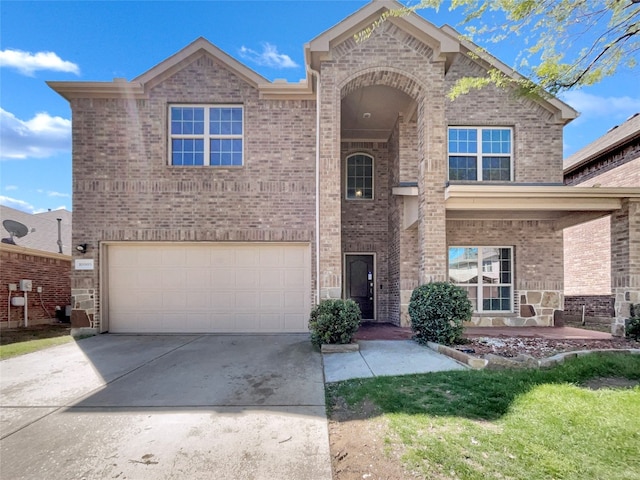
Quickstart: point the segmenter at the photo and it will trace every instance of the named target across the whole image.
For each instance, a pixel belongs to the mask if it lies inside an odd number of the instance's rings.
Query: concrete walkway
[[[451,358],[436,352],[411,340],[358,340],[360,351],[341,353],[328,353],[323,355],[325,382],[330,383],[349,379],[410,374],[449,370],[459,370],[467,368]]]

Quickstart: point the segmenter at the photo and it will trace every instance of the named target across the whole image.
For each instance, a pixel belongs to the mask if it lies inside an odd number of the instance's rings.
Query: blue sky
[[[304,44],[367,3],[367,0],[225,1],[31,1],[1,0],[0,9],[0,204],[32,213],[61,208],[71,209],[71,112],[67,102],[44,83],[48,80],[65,81],[109,81],[117,77],[131,80],[202,36],[270,80],[278,78],[297,81],[305,77],[303,51]],[[640,110],[639,72],[625,70],[598,85],[565,94],[562,98],[583,114],[565,129],[565,156],[575,152]],[[439,13],[424,9],[420,13],[437,26],[447,23],[456,27],[460,17],[443,6]],[[510,44],[489,46],[489,50],[508,65],[514,64],[520,45]]]

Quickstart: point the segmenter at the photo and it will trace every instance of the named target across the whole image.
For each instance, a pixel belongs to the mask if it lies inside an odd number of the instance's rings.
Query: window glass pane
[[[511,177],[510,168],[510,157],[483,157],[482,162],[483,166],[482,175],[483,180],[488,181],[510,181]]]
[[[204,131],[204,125],[203,118],[204,112],[203,108],[195,107],[171,107],[171,134],[176,135],[185,134],[187,135],[192,134],[197,131]]]
[[[453,156],[449,158],[449,180],[457,181],[464,181],[466,180],[473,181],[477,180],[477,162],[476,157],[466,156]]]
[[[472,129],[450,128],[449,131],[449,153],[477,153],[476,129]]]
[[[477,283],[478,277],[478,248],[469,248],[453,247],[449,249],[449,278],[452,283]]]
[[[347,157],[347,177],[346,181],[347,187],[347,198],[354,199],[373,199],[373,158],[367,155],[357,154]]]
[[[498,153],[507,154],[511,153],[511,131],[508,129],[483,129],[482,134],[482,152],[485,154]]]

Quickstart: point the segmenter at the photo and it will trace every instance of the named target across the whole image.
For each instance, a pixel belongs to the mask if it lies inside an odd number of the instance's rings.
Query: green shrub
[[[631,317],[625,321],[625,334],[627,338],[633,338],[637,341],[640,341],[640,304],[631,304]]]
[[[463,330],[463,322],[470,320],[472,312],[472,305],[468,298],[466,290],[447,282],[435,282],[422,285],[413,290],[408,309],[411,320],[411,327],[415,334],[414,337],[418,342],[423,344],[429,341],[445,345],[450,345],[458,342],[461,338]]]
[[[314,345],[319,346],[323,344],[345,344],[350,343],[361,322],[361,312],[357,303],[352,300],[344,300],[336,299],[334,300],[323,300],[312,309],[309,322],[309,328],[311,332],[311,341]]]

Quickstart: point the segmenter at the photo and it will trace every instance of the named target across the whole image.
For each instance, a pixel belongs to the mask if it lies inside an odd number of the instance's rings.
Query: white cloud
[[[583,121],[600,118],[622,119],[623,120],[640,111],[640,97],[621,96],[617,97],[612,96],[608,97],[603,97],[579,91],[569,91],[562,94],[562,100],[564,101],[581,113],[577,120]]]
[[[70,198],[71,196],[70,194],[61,192],[53,191],[47,191],[47,196],[52,197],[57,197]],[[62,208],[64,207],[60,207],[58,208]]]
[[[23,211],[29,213],[36,213],[36,208],[28,202],[21,200],[1,195],[0,196],[0,204],[14,209]]]
[[[0,158],[7,159],[42,158],[48,157],[58,152],[69,152],[71,148],[71,120],[56,116],[52,117],[46,112],[37,113],[31,120],[23,121],[11,113],[0,108]]]
[[[0,67],[5,67],[14,68],[24,75],[31,76],[38,70],[47,70],[73,73],[79,76],[80,72],[78,65],[72,62],[63,60],[54,52],[42,52],[32,53],[19,50],[8,49],[0,51]]]
[[[18,186],[14,185],[6,185],[5,188],[6,191],[13,191],[18,190]]]
[[[287,55],[278,53],[277,47],[268,43],[262,43],[263,52],[257,52],[244,46],[241,47],[239,53],[241,57],[262,66],[277,68],[295,68],[299,66]]]

